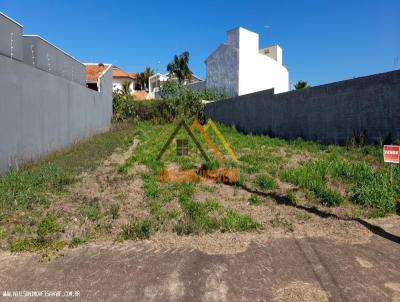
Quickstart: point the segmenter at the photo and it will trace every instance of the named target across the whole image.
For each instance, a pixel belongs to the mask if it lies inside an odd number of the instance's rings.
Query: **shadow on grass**
[[[372,224],[360,218],[347,218],[338,216],[335,214],[327,212],[320,210],[315,207],[309,207],[301,205],[297,205],[293,203],[290,199],[275,192],[264,192],[252,189],[243,185],[235,185],[251,193],[264,197],[268,197],[273,199],[279,204],[293,207],[298,209],[303,210],[316,215],[322,218],[333,218],[344,221],[353,221],[357,222],[366,228],[374,234],[393,242],[400,244],[400,237],[396,235],[389,233],[382,228],[378,226]]]

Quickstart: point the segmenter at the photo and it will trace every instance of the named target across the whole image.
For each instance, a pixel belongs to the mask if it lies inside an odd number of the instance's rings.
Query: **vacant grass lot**
[[[238,168],[239,178],[234,188],[253,193],[243,202],[257,207],[267,201],[268,192],[276,193],[284,200],[294,205],[305,202],[314,206],[326,206],[339,209],[347,217],[375,217],[394,212],[396,201],[400,194],[399,182],[390,183],[390,167],[382,163],[382,148],[373,146],[351,147],[327,146],[299,139],[291,142],[264,136],[244,135],[229,127],[220,127],[222,131],[239,158],[239,163],[232,162],[225,156],[227,166]],[[200,200],[195,198],[196,192],[215,190],[215,186],[202,183],[178,184],[158,183],[156,175],[159,168],[179,166],[182,170],[197,168],[204,162],[194,144],[189,140],[189,157],[177,157],[174,143],[167,151],[160,162],[156,160],[157,155],[177,125],[152,125],[148,123],[141,123],[137,129],[141,143],[127,162],[119,167],[119,173],[127,173],[134,165],[143,165],[148,168],[141,175],[144,193],[150,205],[151,220],[145,220],[152,225],[153,232],[170,226],[172,220],[173,231],[180,235],[196,234],[218,230],[223,232],[259,230],[266,226],[254,221],[245,211],[235,212],[234,205],[222,206],[221,200],[211,199]],[[292,226],[290,221],[278,215],[271,220],[272,227],[282,226],[290,230]],[[163,210],[177,198],[179,205],[168,211]],[[188,138],[186,132],[181,128],[176,138]],[[400,176],[400,170],[397,165],[394,169],[394,180]],[[197,139],[206,147],[205,141],[195,129]],[[215,142],[219,141],[210,129],[208,132]],[[217,143],[219,150],[224,151],[223,145]],[[212,151],[208,150],[208,157],[213,158]],[[213,196],[212,193],[202,195]]]
[[[238,163],[231,161],[210,128],[208,132],[225,158],[225,165],[239,170],[237,183],[228,185],[207,181],[188,183],[161,183],[157,181],[157,172],[162,168],[196,169],[205,163],[195,145],[190,139],[184,129],[180,130],[176,138],[187,138],[189,142],[189,155],[185,157],[177,156],[174,140],[160,161],[156,159],[158,154],[175,128],[177,124],[157,125],[148,122],[119,124],[113,131],[98,135],[65,151],[58,152],[17,172],[13,171],[0,179],[0,236],[1,248],[13,251],[40,251],[46,254],[52,250],[58,250],[66,246],[74,247],[87,241],[106,239],[121,241],[129,239],[140,240],[162,233],[180,236],[199,235],[210,233],[261,232],[271,229],[281,229],[286,233],[295,231],[297,224],[307,224],[312,218],[309,213],[299,210],[288,215],[281,211],[271,211],[279,200],[288,205],[306,205],[339,214],[345,217],[375,217],[395,212],[395,204],[400,195],[400,170],[398,166],[393,168],[394,182],[390,184],[390,167],[383,164],[381,147],[370,146],[352,147],[327,146],[301,140],[288,141],[264,136],[244,135],[229,127],[219,127],[239,159]],[[196,129],[195,134],[210,158],[215,158]],[[214,159],[211,166],[220,166]]]

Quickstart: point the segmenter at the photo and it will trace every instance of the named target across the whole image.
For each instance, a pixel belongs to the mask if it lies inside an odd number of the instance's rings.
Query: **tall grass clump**
[[[282,174],[282,178],[283,180],[303,187],[313,192],[317,197],[321,199],[324,204],[330,206],[335,206],[341,204],[344,200],[342,196],[338,193],[334,191],[327,187],[325,183],[328,172],[329,166],[325,162],[321,161],[316,161],[308,164],[304,166],[297,168],[285,170]]]
[[[216,201],[207,200],[204,202],[196,202],[190,199],[186,196],[181,196],[179,201],[183,212],[184,216],[174,227],[174,231],[179,235],[186,235],[193,234],[206,233],[210,232],[219,228],[219,223],[216,217],[212,216],[211,213],[212,213],[220,208],[220,206]]]
[[[332,176],[337,177],[352,183],[351,189],[353,201],[364,206],[377,209],[383,213],[394,212],[396,202],[400,195],[400,186],[394,182],[390,183],[390,167],[382,170],[376,170],[364,163],[355,164],[345,161],[341,161],[333,164],[331,168],[331,172]],[[395,175],[400,174],[398,169],[395,170]],[[394,179],[398,179],[395,176]]]
[[[25,170],[18,172],[14,170],[9,171],[5,176],[0,177],[0,208],[4,210],[8,210],[31,209],[35,204],[48,202],[46,196],[48,192],[57,192],[62,190],[64,186],[68,185],[73,181],[72,177],[56,166],[51,164],[47,164],[38,168],[30,170]]]
[[[274,179],[267,175],[258,175],[255,180],[255,184],[261,189],[266,190],[270,190],[276,188],[276,183]]]
[[[240,214],[232,210],[229,210],[224,216],[222,219],[221,223],[221,227],[222,231],[230,232],[241,231],[245,231],[256,230],[260,228],[261,228],[261,226],[255,222],[253,220],[250,215],[246,214]]]
[[[134,221],[130,223],[123,226],[121,232],[118,234],[117,239],[118,241],[129,240],[140,240],[149,239],[154,230],[154,226],[151,220],[147,219],[142,220]]]

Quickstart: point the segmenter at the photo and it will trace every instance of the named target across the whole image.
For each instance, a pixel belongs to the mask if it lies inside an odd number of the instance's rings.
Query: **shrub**
[[[202,100],[215,100],[223,98],[223,94],[217,93],[207,90],[197,91],[190,88],[190,86],[185,86],[176,81],[165,81],[160,93],[163,99],[157,100],[148,100],[137,102],[130,98],[126,98],[117,93],[113,93],[113,121],[122,121],[131,118],[138,120],[150,120],[157,123],[171,122],[177,119],[197,117],[201,118],[203,115],[203,107]]]

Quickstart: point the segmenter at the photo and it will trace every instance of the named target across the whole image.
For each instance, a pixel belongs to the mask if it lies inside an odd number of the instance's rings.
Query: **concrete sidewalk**
[[[39,256],[26,254],[20,255],[1,254],[0,267],[0,291],[15,291],[19,290],[34,291],[44,290],[55,291],[80,291],[80,298],[5,298],[0,296],[0,301],[195,301],[271,301],[275,299],[289,301],[295,297],[298,301],[309,300],[354,301],[400,301],[400,244],[374,235],[369,243],[352,245],[340,243],[321,238],[287,239],[278,239],[262,242],[253,242],[245,252],[231,255],[209,255],[197,250],[157,248],[153,243],[131,242],[115,245],[89,245],[74,249],[66,250],[63,256],[48,262],[38,262]]]

